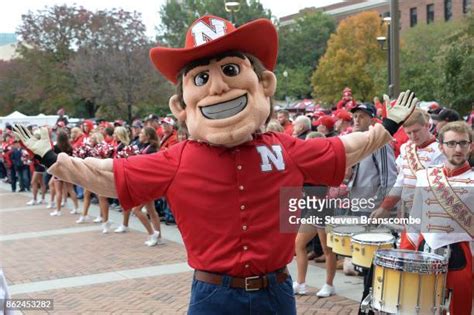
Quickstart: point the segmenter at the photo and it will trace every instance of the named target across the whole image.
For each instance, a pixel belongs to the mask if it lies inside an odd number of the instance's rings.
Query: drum
[[[376,251],[374,259],[374,269],[372,293],[372,307],[377,310],[383,312],[401,314],[441,314],[443,310],[444,291],[447,269],[447,261],[443,256],[421,252],[405,250],[389,249],[383,249]]]
[[[342,226],[335,227],[332,231],[333,237],[333,245],[332,249],[334,253],[345,256],[351,257],[352,253],[351,246],[351,240],[352,236],[356,234],[365,232],[365,228],[361,226],[355,225],[346,225]]]
[[[384,233],[376,233],[371,231],[371,232],[357,234],[352,236],[351,243],[352,241],[352,263],[357,266],[367,268],[371,267],[373,258],[375,253],[378,249],[388,249],[392,248],[395,241],[395,237],[390,234]]]
[[[372,228],[368,228],[367,232],[370,233],[380,233],[391,234],[391,230],[387,227],[383,227],[379,226],[381,227]]]
[[[332,248],[333,246],[334,238],[332,232],[333,229],[338,226],[342,226],[344,224],[327,223],[325,227],[326,237],[326,243],[328,247]],[[336,221],[339,219],[350,218],[354,218],[350,216],[335,216],[332,218]]]

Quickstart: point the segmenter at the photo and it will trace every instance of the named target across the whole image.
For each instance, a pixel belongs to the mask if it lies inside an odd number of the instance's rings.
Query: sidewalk
[[[132,217],[130,223],[131,232],[123,234],[112,233],[105,235],[101,233],[100,225],[92,223],[84,224],[75,224],[78,216],[69,214],[69,209],[64,209],[61,217],[49,217],[49,211],[44,205],[29,207],[24,204],[31,198],[31,193],[10,193],[8,185],[1,183],[0,188],[0,264],[6,276],[13,298],[46,298],[54,300],[54,311],[48,313],[55,314],[186,314],[190,291],[192,272],[186,262],[186,253],[176,226],[161,225],[166,244],[150,248],[143,244],[147,237],[143,228],[136,218]],[[346,277],[341,274],[336,275],[336,287],[340,296],[335,296],[325,299],[319,299],[314,294],[323,283],[325,275],[325,270],[311,263],[308,272],[309,295],[297,297],[298,314],[357,314],[358,300],[362,291],[361,279],[353,277]],[[110,211],[110,218],[116,227],[121,221],[121,213]],[[91,205],[90,214],[96,216],[99,211],[97,206]],[[47,312],[30,311],[23,314],[46,314]],[[289,267],[292,275],[296,274],[293,262]]]

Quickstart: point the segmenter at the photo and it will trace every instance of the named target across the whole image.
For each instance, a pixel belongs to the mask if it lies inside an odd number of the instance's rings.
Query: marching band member
[[[438,133],[439,148],[446,158],[444,165],[430,167],[420,170],[416,174],[416,188],[411,215],[421,219],[421,224],[408,226],[408,236],[413,244],[417,244],[418,250],[440,253],[440,249],[450,248],[446,288],[452,290],[452,297],[450,307],[451,314],[456,315],[471,314],[472,306],[472,255],[470,247],[474,236],[474,214],[473,210],[474,200],[474,172],[467,162],[472,146],[473,135],[470,127],[465,122],[459,121],[446,124]],[[422,234],[417,236],[416,232]]]

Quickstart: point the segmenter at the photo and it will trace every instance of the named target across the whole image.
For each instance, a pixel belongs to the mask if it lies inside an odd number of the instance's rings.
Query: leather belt
[[[230,288],[236,288],[245,289],[245,291],[257,291],[268,287],[270,282],[267,274],[262,276],[252,276],[243,278],[235,277],[231,277],[230,284]],[[199,270],[196,270],[194,275],[196,280],[211,284],[218,285],[222,285],[224,277],[223,275],[211,273]],[[276,279],[277,283],[282,283],[289,277],[289,273],[286,267],[275,272]]]

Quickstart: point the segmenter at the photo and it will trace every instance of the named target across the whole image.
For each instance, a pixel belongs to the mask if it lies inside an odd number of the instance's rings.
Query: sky
[[[166,1],[164,0],[61,0],[13,0],[13,1],[4,2],[0,11],[0,33],[14,33],[21,22],[21,15],[26,13],[30,10],[34,12],[38,10],[43,9],[47,6],[51,6],[64,4],[71,5],[75,4],[93,11],[103,9],[122,8],[129,11],[137,11],[142,13],[142,17],[147,29],[147,35],[153,38],[156,32],[155,28],[159,23],[159,11],[161,7]],[[289,1],[277,0],[260,0],[264,7],[271,10],[273,15],[277,17],[285,16],[291,14],[296,13],[302,8],[314,6],[322,6],[342,1],[340,0],[293,0]]]

